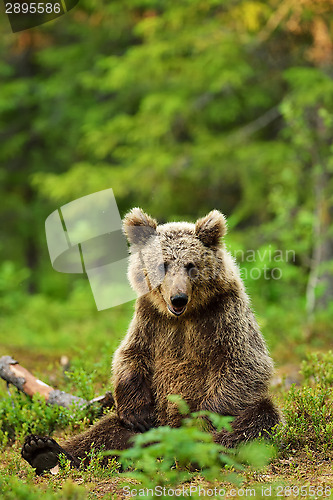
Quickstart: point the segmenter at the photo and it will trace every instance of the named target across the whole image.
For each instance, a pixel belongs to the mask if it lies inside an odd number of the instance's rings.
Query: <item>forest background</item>
[[[0,67],[0,193],[1,197],[0,286],[0,345],[5,354],[19,355],[51,353],[45,339],[49,339],[55,357],[84,345],[97,354],[100,346],[122,336],[132,312],[132,304],[97,312],[86,277],[58,273],[51,268],[43,225],[48,215],[60,206],[82,196],[112,187],[122,217],[132,206],[140,206],[162,222],[170,220],[194,220],[216,207],[228,217],[229,231],[227,246],[236,258],[263,331],[278,366],[301,359],[308,349],[323,350],[332,345],[333,250],[332,149],[333,121],[333,14],[331,1],[182,0],[178,2],[147,0],[118,1],[82,0],[69,14],[36,28],[13,34],[5,15],[1,16]]]

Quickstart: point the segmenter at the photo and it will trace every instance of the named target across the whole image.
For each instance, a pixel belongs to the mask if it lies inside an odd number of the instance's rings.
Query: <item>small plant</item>
[[[132,448],[119,452],[119,460],[124,468],[135,468],[123,475],[127,478],[138,481],[142,490],[149,491],[148,495],[157,488],[174,488],[191,480],[198,474],[207,481],[212,482],[224,480],[239,485],[243,477],[238,473],[245,469],[243,463],[252,464],[258,467],[263,467],[272,456],[273,448],[265,443],[259,442],[242,445],[236,450],[228,449],[214,442],[212,434],[203,429],[203,419],[209,418],[218,429],[230,427],[230,417],[225,417],[209,412],[196,412],[183,419],[181,427],[175,428],[164,426],[152,429],[145,433],[135,436],[134,444]],[[189,415],[189,409],[184,401],[179,401],[178,397],[172,396],[172,401],[177,402],[180,412]]]
[[[333,351],[329,351],[326,353],[312,353],[308,354],[306,360],[302,362],[301,369],[301,374],[303,375],[305,383],[310,385],[317,384],[323,387],[329,387],[333,385]]]
[[[87,419],[91,422],[97,410],[96,408],[80,408],[76,406],[69,409],[55,405],[47,405],[44,398],[37,394],[30,398],[23,394],[16,391],[9,397],[4,397],[0,403],[0,437],[2,442],[2,446],[15,439],[22,441],[27,434],[46,434],[50,435],[57,429],[68,427],[72,428],[77,426],[77,422],[83,422],[87,423]]]
[[[302,362],[301,372],[305,380],[305,385],[298,389],[295,385],[292,386],[286,398],[284,410],[285,420],[285,425],[281,424],[277,428],[275,436],[276,443],[284,449],[305,447],[308,450],[333,450],[333,444],[333,351],[323,354],[312,354],[308,355],[306,360]]]
[[[25,483],[19,478],[14,476],[10,477],[8,475],[0,477],[0,482],[1,500],[35,500],[42,497],[45,500],[84,500],[88,498],[87,494],[83,488],[77,485],[70,480],[66,481],[62,486],[60,491],[53,491],[52,485],[48,486],[42,491],[36,490],[31,483]]]
[[[93,399],[95,395],[94,388],[94,379],[96,375],[94,372],[90,373],[84,370],[83,370],[81,366],[76,366],[70,371],[66,371],[65,375],[71,383],[71,387],[75,387],[75,391],[76,395],[83,398],[87,400]]]
[[[109,458],[107,465],[105,463],[105,452],[103,449],[97,450],[93,447],[88,454],[87,452],[87,466],[82,469],[82,474],[88,481],[92,477],[97,477],[100,479],[108,479],[112,477],[119,467],[119,465],[115,458]]]

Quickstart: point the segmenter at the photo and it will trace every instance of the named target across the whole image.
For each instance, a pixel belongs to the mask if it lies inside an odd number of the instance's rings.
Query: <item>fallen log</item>
[[[7,386],[11,384],[30,397],[37,393],[44,397],[47,403],[49,404],[61,406],[69,408],[75,405],[79,407],[87,407],[95,403],[99,404],[103,408],[111,408],[114,404],[114,400],[111,392],[107,392],[103,395],[95,398],[89,401],[57,389],[55,389],[37,378],[10,356],[4,356],[0,358],[0,377],[4,379],[7,383]]]

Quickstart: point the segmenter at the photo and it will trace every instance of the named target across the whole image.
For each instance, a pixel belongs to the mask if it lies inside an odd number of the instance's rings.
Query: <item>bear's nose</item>
[[[171,297],[171,302],[174,307],[185,307],[188,301],[188,297],[185,293],[181,293]]]

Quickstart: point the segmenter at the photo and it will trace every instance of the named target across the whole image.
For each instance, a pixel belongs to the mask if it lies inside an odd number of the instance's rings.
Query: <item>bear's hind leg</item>
[[[53,439],[47,436],[43,437],[37,436],[27,436],[21,452],[22,456],[32,467],[36,469],[36,473],[39,474],[56,466],[59,462],[59,455],[64,454],[71,461],[71,465],[75,467],[79,467],[81,463],[85,464],[87,455],[93,447],[97,451],[101,449],[108,450],[122,450],[131,446],[130,438],[136,434],[125,428],[115,414],[109,414],[104,417],[98,422],[86,431],[68,440],[61,446]],[[107,464],[109,457],[105,457],[103,461],[103,465]]]
[[[83,433],[73,437],[63,444],[64,449],[72,455],[79,458],[84,459],[89,451],[93,448],[97,451],[101,449],[108,450],[122,450],[130,447],[132,444],[130,440],[136,433],[126,428],[122,423],[116,414],[109,414],[104,417],[94,425],[84,432]],[[107,463],[109,457],[105,458]]]
[[[269,397],[267,397],[250,407],[244,410],[240,415],[236,416],[231,425],[234,431],[230,432],[224,430],[214,433],[214,441],[227,447],[233,447],[243,441],[248,441],[260,437],[258,436],[268,437],[273,427],[279,423],[281,419],[279,411],[276,408]]]

